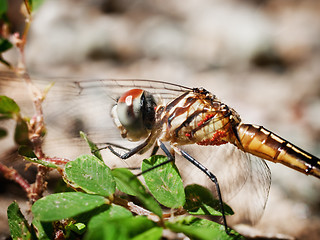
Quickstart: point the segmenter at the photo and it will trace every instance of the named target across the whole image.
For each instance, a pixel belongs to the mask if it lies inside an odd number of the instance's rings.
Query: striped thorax
[[[241,121],[238,115],[235,111],[219,101],[214,95],[202,88],[196,88],[191,91],[189,91],[177,98],[171,102],[161,110],[160,120],[162,127],[162,134],[160,138],[163,141],[169,141],[178,145],[193,144],[195,143],[201,145],[219,145],[233,141],[235,136],[233,132],[234,127]]]

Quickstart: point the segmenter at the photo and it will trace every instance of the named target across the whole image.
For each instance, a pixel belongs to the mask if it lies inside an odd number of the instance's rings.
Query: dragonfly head
[[[122,137],[126,138],[131,141],[137,141],[148,136],[153,128],[155,120],[155,113],[156,103],[152,95],[148,92],[141,89],[131,89],[123,94],[118,100],[116,105],[112,108],[112,116],[116,125],[120,129]]]

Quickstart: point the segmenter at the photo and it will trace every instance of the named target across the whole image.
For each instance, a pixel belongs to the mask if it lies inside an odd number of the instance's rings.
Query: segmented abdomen
[[[249,124],[241,124],[237,127],[240,143],[239,148],[241,148],[245,151],[262,158],[270,161],[282,163],[282,164],[306,174],[315,176],[320,178],[320,159],[310,154],[273,133],[269,131],[263,127]]]

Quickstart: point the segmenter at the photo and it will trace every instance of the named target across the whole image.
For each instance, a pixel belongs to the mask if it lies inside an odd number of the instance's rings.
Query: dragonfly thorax
[[[148,136],[154,124],[155,120],[155,113],[156,103],[152,95],[146,91],[139,89],[131,89],[123,94],[118,100],[116,105],[112,108],[112,116],[116,125],[121,131],[121,136],[131,141],[137,141]]]
[[[235,138],[233,130],[241,121],[237,113],[231,108],[217,99],[213,94],[202,88],[196,88],[186,92],[174,100],[166,106],[166,109],[163,113],[161,118],[163,126],[163,133],[160,138],[164,141],[169,141],[178,145],[194,144],[205,145],[220,145],[229,142],[233,143]]]

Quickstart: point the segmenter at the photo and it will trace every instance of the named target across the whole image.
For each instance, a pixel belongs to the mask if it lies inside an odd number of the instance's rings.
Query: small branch
[[[64,235],[63,230],[57,230],[55,233],[54,240],[64,240],[65,239]]]
[[[47,182],[45,180],[46,175],[49,171],[49,168],[45,167],[41,165],[38,165],[38,172],[36,176],[36,181],[31,186],[31,190],[28,195],[29,198],[32,203],[41,198],[47,186]]]
[[[31,186],[30,185],[15,169],[11,168],[8,167],[0,163],[0,171],[3,173],[4,177],[10,180],[14,181],[20,185],[27,194],[30,194],[31,190]]]
[[[28,13],[28,15],[31,15],[31,11],[30,6],[28,2],[28,0],[24,0],[24,1],[26,8],[26,9]]]
[[[52,157],[46,157],[42,159],[42,160],[53,163],[59,165],[64,165],[72,160],[66,158]]]
[[[120,205],[124,207],[130,211],[138,215],[141,215],[146,216],[151,220],[155,222],[160,222],[161,220],[159,217],[150,211],[141,207],[137,205],[132,202],[130,202],[124,199],[117,197],[115,197],[113,203]]]
[[[169,213],[163,214],[163,219],[168,219],[172,217],[173,216],[178,216],[183,215],[188,213],[186,210],[181,207],[182,208],[180,208],[176,210],[172,213]]]
[[[25,73],[19,75],[27,84],[31,93],[33,102],[35,109],[35,114],[31,119],[28,125],[29,131],[29,138],[32,143],[34,152],[36,156],[40,159],[47,159],[47,158],[42,149],[43,138],[42,133],[44,132],[45,128],[43,113],[42,104],[44,97],[41,91],[35,86],[30,78],[29,74],[25,72]],[[39,165],[35,183],[33,183],[31,187],[31,192],[27,195],[32,203],[41,198],[43,193],[47,186],[45,179],[46,175],[50,170],[49,168]]]
[[[66,159],[52,158],[47,158],[42,149],[43,135],[45,128],[42,105],[45,98],[45,92],[40,91],[32,82],[27,70],[25,60],[25,47],[32,20],[32,7],[29,0],[24,0],[24,4],[25,8],[21,10],[25,17],[25,26],[22,36],[18,33],[14,33],[11,38],[12,43],[15,45],[19,54],[18,64],[15,69],[16,74],[22,81],[26,82],[31,93],[31,96],[35,110],[34,116],[33,116],[28,124],[28,128],[29,140],[31,141],[33,150],[36,156],[40,159],[44,159],[61,164],[68,162]],[[44,166],[38,165],[38,172],[36,176],[36,181],[31,185],[15,170],[0,164],[0,171],[3,172],[5,177],[18,183],[27,193],[29,199],[32,203],[41,197],[47,185],[45,178],[50,169]],[[0,28],[1,32],[5,30],[4,28]]]
[[[30,28],[32,20],[32,10],[28,0],[24,0],[24,3],[26,12],[22,12],[25,16],[25,24],[24,31],[21,37],[17,43],[16,42],[16,46],[18,49],[20,54],[19,55],[18,66],[17,70],[22,73],[26,72],[25,55],[25,46]]]
[[[161,222],[162,220],[156,215],[150,211],[137,205],[122,198],[116,197],[114,197],[114,199],[113,203],[124,207],[130,211],[138,215],[148,216],[149,219],[155,222]],[[178,216],[186,214],[187,212],[185,209],[181,208],[180,208],[172,213],[167,213],[162,215],[162,219],[168,219],[172,217],[173,216]]]

